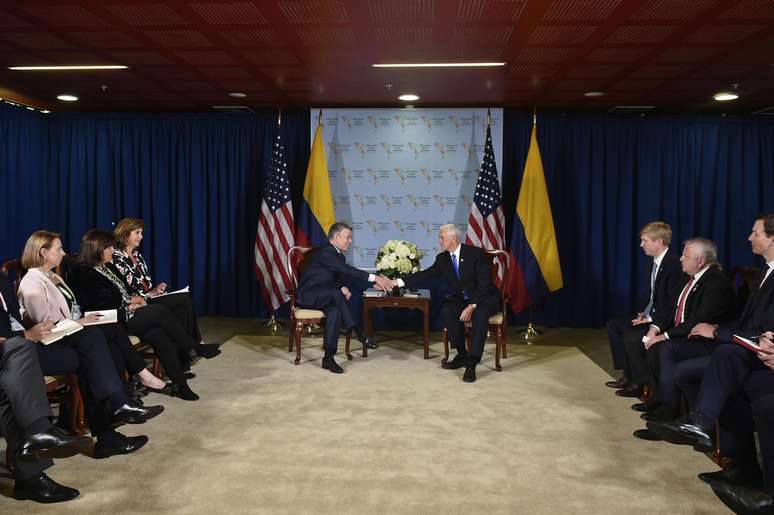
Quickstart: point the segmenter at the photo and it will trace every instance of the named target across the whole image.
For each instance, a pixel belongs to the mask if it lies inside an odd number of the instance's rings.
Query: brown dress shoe
[[[643,393],[644,389],[642,386],[634,384],[630,384],[625,387],[621,389],[616,391],[615,394],[622,397],[635,398],[641,397]]]
[[[625,376],[620,376],[617,380],[613,381],[609,381],[605,383],[606,386],[612,388],[617,389],[621,389],[625,387],[630,384],[629,379]]]

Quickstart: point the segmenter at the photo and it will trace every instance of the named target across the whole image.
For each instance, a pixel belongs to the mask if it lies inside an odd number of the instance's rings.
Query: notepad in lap
[[[70,319],[63,319],[56,323],[52,330],[52,334],[48,337],[40,341],[45,345],[48,345],[60,340],[65,337],[75,333],[83,329],[82,325]]]
[[[85,312],[85,316],[88,316],[92,314],[96,314],[100,316],[97,321],[89,323],[81,322],[86,326],[116,323],[118,322],[117,311],[116,309],[109,309],[111,310],[89,311]]]
[[[733,342],[743,346],[749,350],[756,352],[760,352],[761,348],[757,342],[751,340],[735,334],[731,336]]]
[[[181,289],[169,292],[166,292],[157,296],[152,298],[164,297],[162,296],[164,296],[182,293],[189,293],[190,289],[189,286],[187,286]]]

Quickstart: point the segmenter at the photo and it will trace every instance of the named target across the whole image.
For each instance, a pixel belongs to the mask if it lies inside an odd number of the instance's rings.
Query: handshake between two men
[[[490,316],[500,310],[500,294],[490,277],[490,267],[481,249],[461,243],[461,232],[453,223],[442,226],[439,231],[439,245],[442,251],[437,255],[434,263],[424,270],[395,279],[370,273],[348,265],[344,255],[352,244],[352,227],[337,221],[328,230],[328,243],[322,246],[311,256],[309,264],[300,276],[296,299],[296,305],[323,311],[326,318],[324,340],[325,353],[321,367],[335,373],[342,373],[343,369],[334,360],[341,328],[354,331],[361,343],[375,349],[375,343],[365,335],[353,317],[347,302],[352,294],[343,283],[344,276],[373,283],[377,289],[388,291],[396,287],[416,287],[435,277],[443,277],[452,288],[453,293],[446,295],[442,310],[443,323],[458,354],[443,366],[447,369],[465,368],[463,381],[472,382],[476,381],[475,368],[481,358]],[[471,352],[466,349],[464,334],[466,321],[471,324]]]

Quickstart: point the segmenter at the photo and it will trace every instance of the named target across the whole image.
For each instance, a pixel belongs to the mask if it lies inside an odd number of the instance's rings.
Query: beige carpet
[[[0,513],[279,513],[426,514],[695,513],[728,513],[695,474],[716,468],[707,458],[685,447],[634,440],[630,433],[643,425],[627,400],[615,397],[602,383],[610,377],[574,347],[511,345],[502,373],[494,372],[490,345],[475,385],[461,382],[462,371],[441,370],[438,355],[440,344],[433,345],[430,360],[422,360],[421,346],[394,342],[351,362],[339,359],[347,373],[336,376],[320,369],[320,340],[305,338],[302,365],[293,367],[284,337],[236,336],[225,345],[221,357],[197,363],[192,387],[203,399],[192,403],[151,394],[145,403],[162,403],[168,408],[163,415],[143,426],[124,427],[125,434],[147,434],[152,441],[136,454],[99,461],[82,456],[61,460],[49,472],[53,478],[82,490],[79,500],[50,507],[7,499],[10,481],[4,478]]]

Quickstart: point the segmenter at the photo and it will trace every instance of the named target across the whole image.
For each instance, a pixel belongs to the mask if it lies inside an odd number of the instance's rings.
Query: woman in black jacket
[[[200,398],[189,388],[183,372],[190,368],[190,359],[198,355],[209,359],[221,353],[216,344],[201,344],[190,337],[168,309],[160,305],[148,305],[140,296],[131,296],[121,275],[111,263],[113,254],[113,238],[111,233],[95,229],[87,232],[82,239],[77,265],[73,267],[69,277],[70,283],[85,310],[117,309],[119,321],[124,324],[129,334],[134,334],[150,343],[173,384],[172,394],[186,400],[196,400]]]

